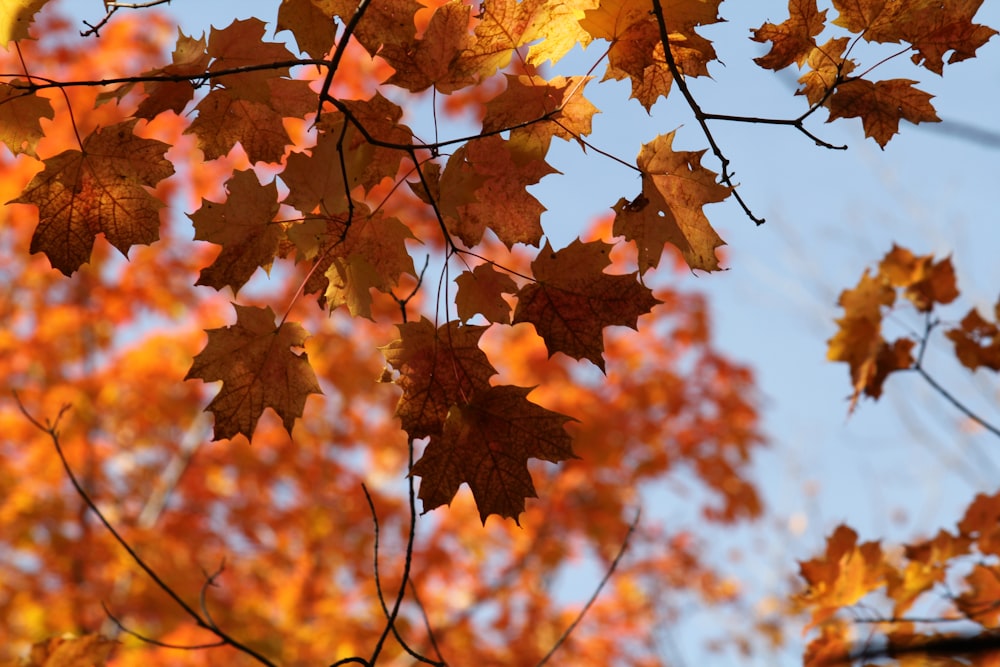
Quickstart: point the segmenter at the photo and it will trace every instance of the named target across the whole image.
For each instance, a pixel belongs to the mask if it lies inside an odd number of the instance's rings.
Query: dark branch
[[[129,556],[165,594],[169,597],[199,626],[215,634],[220,640],[222,645],[229,645],[253,658],[262,664],[272,667],[277,667],[273,662],[216,627],[211,622],[206,620],[180,597],[137,553],[109,522],[79,482],[63,452],[58,432],[59,423],[61,419],[70,408],[69,404],[63,405],[54,421],[41,424],[26,408],[15,389],[13,395],[21,412],[34,427],[48,435],[54,446],[65,471],[73,487],[88,508],[96,515],[100,522],[119,545],[127,552]]]

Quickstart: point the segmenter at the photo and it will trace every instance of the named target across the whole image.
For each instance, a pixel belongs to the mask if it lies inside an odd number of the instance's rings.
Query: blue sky
[[[755,471],[769,508],[770,519],[737,531],[733,542],[747,552],[741,567],[764,590],[785,574],[773,566],[818,554],[824,536],[843,520],[857,528],[863,538],[906,539],[952,525],[976,492],[996,490],[1000,444],[965,427],[959,415],[914,375],[892,377],[879,404],[864,400],[848,418],[849,376],[845,365],[825,362],[826,340],[833,335],[837,296],[896,243],[920,253],[951,254],[958,273],[962,304],[946,313],[957,320],[971,304],[990,309],[1000,290],[1000,221],[997,204],[1000,174],[1000,39],[994,38],[973,60],[946,67],[944,77],[911,66],[906,56],[877,69],[871,79],[912,78],[935,97],[941,127],[916,127],[905,122],[884,151],[864,136],[857,118],[824,125],[825,111],[815,114],[810,130],[834,144],[848,144],[849,151],[826,151],[791,128],[725,123],[710,126],[731,163],[745,200],[768,223],[756,228],[733,200],[708,208],[709,219],[727,242],[727,272],[681,278],[681,284],[709,295],[718,347],[755,369],[764,401],[765,428],[773,446],[756,461]],[[727,1],[721,10],[728,23],[704,29],[727,66],[711,66],[712,78],[691,81],[692,90],[707,111],[792,118],[805,110],[804,98],[794,96],[795,71],[774,74],[757,68],[750,60],[765,48],[748,40],[749,30],[768,20],[779,23],[787,14],[785,1]],[[636,174],[594,154],[582,160],[577,147],[556,141],[550,162],[565,175],[545,178],[533,191],[548,209],[542,223],[562,246],[620,198],[638,195]],[[628,161],[654,136],[679,128],[674,148],[698,151],[708,145],[678,94],[655,106],[650,116],[628,96],[627,84],[589,84],[588,97],[603,113],[594,119],[593,143]],[[940,337],[929,350],[929,363],[939,380],[988,419],[1000,422],[996,380],[959,369]],[[236,17],[259,16],[273,25],[277,2],[199,3],[178,0],[163,8],[177,15],[186,34],[224,26]],[[569,58],[552,73],[578,73],[601,55],[601,43]],[[978,22],[1000,28],[1000,3],[985,3]],[[885,52],[862,45],[858,56],[866,63],[876,62]],[[707,153],[703,164],[718,172],[716,161]],[[791,648],[789,665],[797,660],[797,647]],[[892,324],[917,324],[904,318]]]

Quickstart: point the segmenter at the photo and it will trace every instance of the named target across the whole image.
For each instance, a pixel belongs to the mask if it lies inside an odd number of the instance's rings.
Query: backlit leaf
[[[296,418],[301,417],[308,395],[322,393],[305,353],[295,353],[292,349],[301,348],[309,335],[298,323],[283,322],[276,326],[274,313],[271,309],[234,304],[238,319],[234,325],[208,330],[208,343],[196,357],[185,379],[200,379],[206,382],[222,381],[222,388],[206,409],[215,416],[214,440],[221,440],[241,434],[250,439],[265,408],[271,407],[279,416],[286,431],[291,434]]]
[[[704,205],[724,200],[731,192],[728,187],[717,182],[715,174],[700,164],[704,152],[672,151],[674,133],[670,132],[643,146],[636,162],[642,173],[643,189],[641,195],[631,202],[621,198],[613,208],[616,214],[613,233],[635,241],[639,251],[640,273],[658,265],[664,244],[669,243],[677,247],[691,268],[712,271],[720,269],[715,249],[725,244],[712,227],[703,211]]]
[[[159,210],[164,204],[147,190],[174,173],[173,165],[163,157],[169,146],[161,141],[137,137],[133,132],[136,121],[132,120],[97,130],[83,141],[83,151],[69,150],[44,161],[45,168],[12,203],[32,204],[38,208],[39,222],[31,241],[31,253],[44,252],[54,267],[68,276],[89,260],[95,237],[102,232],[108,242],[125,255],[133,244],[151,244],[159,238]]]
[[[421,477],[420,495],[425,511],[450,503],[462,482],[470,486],[483,523],[490,514],[517,519],[524,510],[524,499],[537,497],[527,466],[527,459],[534,458],[556,463],[575,457],[571,448],[571,439],[562,426],[572,419],[526,400],[531,388],[508,386],[494,386],[473,395],[468,401],[450,407],[441,435],[433,435],[423,455],[414,466],[412,474]]]
[[[445,422],[453,406],[467,404],[476,395],[490,388],[489,378],[497,372],[477,343],[487,327],[450,322],[436,328],[426,317],[417,322],[408,322],[397,325],[400,337],[381,349],[386,360],[399,374],[393,382],[402,388],[403,392],[396,409],[396,415],[411,438],[419,438],[443,433]]]
[[[830,111],[829,122],[839,118],[861,117],[866,137],[873,137],[883,149],[894,134],[898,133],[899,122],[902,118],[913,123],[941,121],[930,102],[932,96],[913,87],[916,81],[901,79],[873,82],[855,78],[839,85],[826,103]]]
[[[195,224],[195,240],[209,241],[222,246],[222,250],[211,266],[202,270],[197,284],[213,286],[217,290],[229,285],[236,294],[259,267],[269,270],[284,234],[282,226],[273,220],[278,210],[277,189],[274,182],[262,186],[253,171],[237,171],[227,183],[228,198],[222,204],[203,200],[200,208],[189,216]]]
[[[544,340],[550,356],[559,351],[575,359],[588,359],[603,371],[605,367],[603,327],[616,325],[636,328],[638,316],[649,312],[659,302],[648,288],[639,283],[636,275],[613,275],[602,272],[610,263],[609,253],[611,246],[600,241],[586,243],[576,240],[566,248],[554,252],[547,242],[531,265],[537,282],[528,283],[520,289],[513,323],[531,322]]]

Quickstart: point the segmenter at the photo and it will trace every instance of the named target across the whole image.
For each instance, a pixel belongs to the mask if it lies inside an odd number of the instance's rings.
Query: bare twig
[[[164,648],[180,650],[198,650],[221,647],[227,645],[225,641],[221,640],[216,642],[201,644],[185,645],[173,644],[154,639],[132,630],[125,626],[110,610],[102,601],[102,607],[109,620],[116,626],[118,630],[135,638],[144,643]]]
[[[142,9],[164,4],[170,4],[171,0],[150,0],[147,2],[129,3],[121,2],[114,2],[105,0],[106,15],[94,25],[86,21],[82,21],[88,28],[88,30],[79,32],[82,37],[87,37],[91,35],[99,37],[99,30],[105,26],[116,12],[120,9]]]
[[[222,645],[228,645],[269,667],[277,667],[274,663],[253,649],[237,640],[207,621],[193,608],[180,597],[142,558],[114,528],[79,482],[63,452],[58,430],[61,419],[70,408],[68,404],[62,406],[54,421],[46,420],[44,424],[35,418],[26,408],[16,390],[12,393],[20,410],[27,420],[36,428],[49,436],[66,473],[73,487],[85,504],[97,517],[100,522],[119,545],[125,550],[136,565],[145,572],[156,585],[169,597],[200,627],[218,636]]]
[[[617,568],[628,547],[631,538],[638,525],[641,515],[641,508],[636,511],[636,515],[630,524],[617,554],[613,560],[593,593],[572,623],[567,628],[545,656],[537,663],[536,667],[543,667],[548,661],[567,640],[599,596],[608,581]]]
[[[385,600],[381,584],[381,578],[379,572],[379,559],[378,555],[380,531],[378,519],[373,500],[365,484],[362,483],[362,488],[372,516],[374,528],[374,575],[377,597],[387,621],[391,619],[391,615]],[[412,649],[403,639],[393,623],[391,627],[393,635],[400,645],[410,656],[423,663],[434,665],[438,667],[443,667],[443,663],[429,659]]]

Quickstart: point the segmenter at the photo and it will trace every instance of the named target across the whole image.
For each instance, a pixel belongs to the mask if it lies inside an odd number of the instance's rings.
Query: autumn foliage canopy
[[[912,79],[875,80],[881,61],[862,61],[862,42],[896,45],[917,74],[971,58],[996,32],[973,20],[981,2],[903,2],[790,0],[787,19],[750,29],[765,71],[797,67],[801,101],[787,120],[706,113],[686,84],[720,60],[710,27],[722,20],[721,0],[433,0],[283,0],[266,15],[187,36],[150,3],[104,3],[107,14],[68,20],[55,0],[12,0],[0,16],[0,194],[5,205],[0,223],[0,373],[7,385],[0,419],[0,659],[29,665],[402,664],[535,665],[658,664],[653,631],[676,613],[680,597],[741,609],[740,587],[700,560],[698,538],[639,518],[644,489],[682,471],[698,481],[697,510],[706,522],[731,523],[761,515],[760,496],[745,472],[762,439],[751,372],[713,348],[704,298],[678,287],[686,274],[721,270],[723,240],[709,220],[710,205],[725,202],[759,224],[710,128],[720,122],[777,123],[830,150],[813,118],[859,119],[866,135],[884,147],[906,122],[937,122],[930,96]],[[920,341],[882,339],[882,313],[904,297],[923,314],[958,297],[950,264],[897,248],[840,301],[846,312],[830,345],[830,359],[849,363],[854,397],[879,397],[887,374],[919,367]],[[810,655],[846,648],[847,631],[834,612],[881,585],[900,592],[898,613],[932,584],[949,559],[984,543],[985,523],[967,517],[966,527],[906,556],[929,570],[891,569],[877,548],[838,528],[825,558],[802,565],[811,592],[803,597],[823,635]],[[577,145],[582,156],[636,172],[636,189],[574,226],[576,240],[555,246],[532,186],[559,175],[546,158],[554,139]],[[602,79],[625,81],[646,112],[667,95],[684,99],[706,149],[680,151],[675,131],[648,138],[634,159],[607,151],[591,128],[597,109],[586,97]],[[962,365],[1000,370],[997,324],[973,311],[947,334]],[[607,576],[597,600],[559,600],[557,580],[582,558],[599,564]],[[550,76],[577,47],[588,47],[583,70]]]

